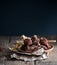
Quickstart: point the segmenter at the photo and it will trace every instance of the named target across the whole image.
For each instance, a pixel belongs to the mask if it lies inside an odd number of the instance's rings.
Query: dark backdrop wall
[[[13,0],[15,1],[10,1],[6,2],[2,1],[4,2],[0,2],[0,35],[19,35],[23,34],[27,35],[31,35],[35,34],[40,35],[57,35],[57,2],[55,1],[49,1],[51,0],[47,1],[49,0],[43,1],[44,0],[36,1],[19,1]]]

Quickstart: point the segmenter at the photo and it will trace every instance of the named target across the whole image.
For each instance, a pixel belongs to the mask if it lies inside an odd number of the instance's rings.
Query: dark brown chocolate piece
[[[32,41],[32,42],[37,41],[38,43],[39,39],[37,36],[38,35],[35,35],[31,37]]]
[[[25,39],[24,42],[25,45],[31,45],[32,44],[32,40],[30,39]]]
[[[50,48],[50,46],[48,42],[47,38],[43,37],[41,37],[40,42],[40,44],[47,47],[48,48]]]

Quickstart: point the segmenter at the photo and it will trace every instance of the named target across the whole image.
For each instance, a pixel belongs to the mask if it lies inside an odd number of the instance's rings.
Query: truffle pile
[[[22,36],[22,38],[24,42],[25,43],[21,46],[21,50],[29,52],[31,52],[35,51],[39,49],[39,47],[42,47],[46,50],[50,49],[51,47],[49,43],[48,42],[47,38],[43,37],[40,38],[36,35],[31,36],[33,37],[28,37]]]

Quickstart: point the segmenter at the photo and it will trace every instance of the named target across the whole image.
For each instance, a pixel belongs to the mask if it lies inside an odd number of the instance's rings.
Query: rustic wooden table
[[[7,59],[3,56],[8,54],[7,51],[8,46],[12,45],[12,44],[14,41],[19,39],[19,37],[12,37],[10,38],[7,36],[8,37],[0,36],[0,47],[3,47],[4,48],[3,53],[3,55],[0,51],[0,65],[57,65],[57,43],[53,43],[54,47],[54,49],[49,55],[48,59],[39,61],[36,61],[32,62],[34,61],[30,62],[21,61],[13,60],[5,60]],[[52,38],[53,40],[53,37]],[[9,41],[9,39],[10,39],[10,40]]]

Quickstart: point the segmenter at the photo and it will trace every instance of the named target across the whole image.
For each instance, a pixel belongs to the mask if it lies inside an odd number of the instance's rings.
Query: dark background
[[[17,1],[15,0],[13,1],[8,1],[4,2],[6,1],[1,1],[0,4],[0,35],[7,35],[5,36],[10,35],[23,35],[21,34],[30,35],[36,34],[39,35],[57,35],[57,2],[55,0],[53,1],[49,0],[43,1],[45,0],[35,1],[37,0],[33,1],[29,0],[31,1],[23,1],[25,0],[21,1]]]

